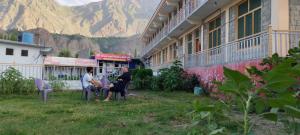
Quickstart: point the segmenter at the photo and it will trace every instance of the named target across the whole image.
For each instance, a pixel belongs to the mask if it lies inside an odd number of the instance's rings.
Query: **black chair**
[[[125,86],[124,89],[124,97],[123,95],[124,100],[126,100],[126,96],[128,91],[128,87],[130,83],[129,81]],[[122,97],[121,92],[114,92],[114,94],[115,100],[119,100],[120,98],[118,97]]]

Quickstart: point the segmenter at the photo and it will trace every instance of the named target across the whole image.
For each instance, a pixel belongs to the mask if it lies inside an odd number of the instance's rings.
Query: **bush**
[[[151,87],[151,83],[153,75],[153,71],[150,69],[146,69],[140,68],[142,69],[137,69],[132,71],[133,81],[134,87],[137,89],[150,89]]]
[[[65,83],[64,84],[63,80],[50,80],[49,84],[52,88],[54,92],[62,91],[67,87]]]
[[[196,75],[192,75],[187,73],[183,70],[182,65],[180,61],[175,61],[171,67],[169,68],[161,69],[158,76],[153,78],[152,79],[151,88],[154,90],[158,90],[158,89],[170,91],[179,90],[192,91],[195,86],[199,86],[199,77]]]
[[[7,95],[14,94],[18,94],[22,95],[27,94],[31,94],[35,92],[36,90],[35,84],[34,83],[34,79],[31,78],[29,79],[24,78],[20,72],[14,68],[10,67],[4,72],[0,75],[0,89],[1,87],[0,93],[3,94]]]

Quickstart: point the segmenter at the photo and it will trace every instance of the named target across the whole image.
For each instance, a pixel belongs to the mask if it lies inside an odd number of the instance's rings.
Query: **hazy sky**
[[[102,1],[100,0],[55,0],[62,5],[71,6],[75,6],[87,4],[91,2]]]

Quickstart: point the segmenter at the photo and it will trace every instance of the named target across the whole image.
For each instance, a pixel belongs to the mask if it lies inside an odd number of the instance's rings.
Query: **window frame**
[[[208,49],[210,49],[220,46],[222,41],[221,41],[222,39],[219,41],[218,41],[220,36],[221,39],[222,37],[222,31],[221,33],[222,24],[222,20],[221,15],[218,15],[218,16],[208,22],[209,27],[208,31],[209,43]],[[217,26],[217,20],[220,19],[220,24],[221,25]],[[214,26],[211,30],[211,23],[214,23]],[[214,35],[214,34],[216,34],[216,39]],[[214,45],[215,42],[218,45]],[[220,33],[218,32],[219,30],[220,32]],[[214,41],[215,40],[217,41]]]
[[[14,49],[12,48],[6,48],[6,50],[5,55],[8,56],[13,56],[14,54]],[[8,54],[8,50],[12,50],[12,53],[10,54]]]
[[[23,50],[22,48],[21,52],[21,56],[24,57],[28,57],[29,55],[29,50]],[[25,54],[27,55],[23,55],[23,52],[27,52]]]
[[[237,16],[237,24],[236,22],[237,26],[237,39],[239,40],[245,38],[261,33],[262,29],[261,31],[261,25],[260,28],[260,32],[256,32],[255,34],[255,13],[260,10],[260,14],[261,13],[262,7],[262,1],[260,5],[260,6],[257,7],[253,9],[251,9],[250,4],[251,6],[250,1],[252,0],[244,0],[240,2],[237,6],[238,7],[237,10],[238,15]],[[247,35],[247,26],[246,24],[247,20],[247,16],[250,15],[250,13],[252,17],[251,24],[252,22],[251,27],[251,34]],[[246,1],[248,5],[247,8],[248,6],[247,12],[241,15],[240,16],[239,8],[241,5],[245,3]],[[240,37],[239,32],[240,34],[239,21],[241,19],[243,19],[243,36]],[[260,18],[260,23],[261,21],[261,16]],[[261,22],[260,25],[262,24]]]

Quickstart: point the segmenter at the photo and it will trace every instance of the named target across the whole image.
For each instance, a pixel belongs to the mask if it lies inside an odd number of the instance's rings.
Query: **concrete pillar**
[[[275,34],[272,39],[272,51],[273,53],[277,53],[281,56],[286,56],[288,52],[289,46],[289,37],[288,33],[289,27],[289,0],[272,0],[271,3],[271,24],[272,30],[279,30],[284,31],[282,35],[281,36],[275,33]]]

